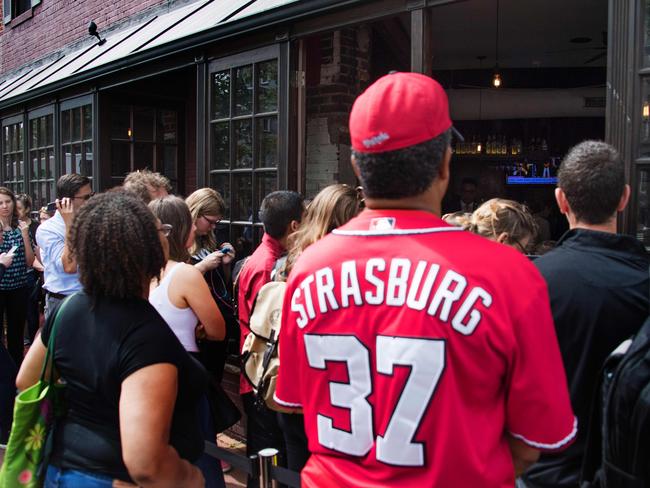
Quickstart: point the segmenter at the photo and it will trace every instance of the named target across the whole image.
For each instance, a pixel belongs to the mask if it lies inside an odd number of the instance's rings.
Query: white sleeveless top
[[[169,294],[169,285],[172,280],[175,273],[181,266],[185,266],[187,264],[179,263],[169,270],[156,288],[149,295],[149,301],[162,317],[177,337],[185,349],[190,352],[197,352],[199,351],[196,341],[195,330],[198,323],[198,319],[194,312],[190,307],[184,308],[178,308],[170,301]]]

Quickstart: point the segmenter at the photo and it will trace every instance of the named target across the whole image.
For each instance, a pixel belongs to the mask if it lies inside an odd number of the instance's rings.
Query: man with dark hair
[[[157,172],[153,172],[147,169],[130,172],[126,177],[123,184],[123,188],[139,197],[147,204],[152,200],[168,196],[172,189],[169,179],[163,175]]]
[[[40,225],[35,236],[40,248],[41,257],[44,268],[44,280],[43,287],[46,291],[45,314],[47,319],[48,315],[62,299],[82,288],[78,277],[76,259],[72,256],[67,237],[68,231],[72,225],[75,215],[93,194],[90,179],[84,176],[72,173],[61,176],[57,182],[57,210],[54,216]]]
[[[621,342],[637,332],[648,314],[648,270],[650,259],[642,244],[630,236],[617,234],[617,214],[623,211],[629,201],[630,189],[624,178],[624,166],[618,153],[612,146],[600,141],[585,141],[570,150],[560,167],[555,195],[559,209],[567,218],[570,229],[558,242],[556,248],[534,261],[547,282],[556,330],[570,388],[571,402],[581,427],[575,443],[562,453],[544,456],[524,476],[525,485],[531,487],[578,487],[582,460],[586,447],[588,418],[604,360]]]
[[[479,207],[481,202],[479,201],[478,194],[478,184],[475,178],[469,177],[464,177],[461,181],[460,190],[460,194],[449,198],[448,201],[444,202],[444,213],[462,212],[467,213],[471,213]]]
[[[287,408],[302,408],[311,456],[301,474],[304,486],[425,486],[502,488],[514,484],[515,475],[537,458],[539,449],[559,449],[571,442],[576,433],[544,282],[534,266],[516,250],[447,225],[439,218],[442,198],[448,186],[451,154],[449,143],[451,124],[446,93],[434,79],[415,73],[393,73],[378,80],[355,101],[350,118],[354,169],[363,186],[367,210],[305,250],[289,275],[280,331],[280,368],[275,400]]]
[[[250,331],[248,326],[254,302],[261,287],[271,281],[271,275],[277,261],[286,252],[288,236],[298,229],[304,210],[303,196],[294,191],[275,191],[265,197],[260,205],[259,217],[263,224],[265,232],[262,241],[255,251],[245,262],[238,277],[238,310],[241,333],[240,348]],[[281,459],[283,459],[285,450],[283,436],[277,421],[276,413],[262,405],[257,405],[251,386],[242,375],[240,381],[240,391],[247,418],[247,454],[252,455],[265,448],[272,447],[279,450]],[[258,482],[250,477],[247,483],[249,487],[257,486]]]

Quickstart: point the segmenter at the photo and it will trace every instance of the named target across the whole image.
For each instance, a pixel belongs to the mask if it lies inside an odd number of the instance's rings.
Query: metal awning
[[[199,0],[170,11],[145,17],[136,25],[131,24],[119,30],[102,32],[107,41],[101,46],[96,43],[67,51],[62,51],[37,67],[26,67],[15,74],[0,78],[0,109],[55,91],[67,86],[103,76],[119,69],[144,62],[159,56],[213,42],[217,39],[275,23],[310,15],[344,5],[359,4],[358,0]]]

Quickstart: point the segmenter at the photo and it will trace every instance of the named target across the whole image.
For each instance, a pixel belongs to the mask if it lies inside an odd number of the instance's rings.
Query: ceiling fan
[[[590,46],[552,51],[548,51],[544,54],[555,54],[582,51],[599,51],[584,62],[585,65],[593,63],[607,56],[607,42],[608,40],[607,31],[601,31],[602,46]],[[580,37],[575,37],[570,41],[578,44],[583,43],[590,42],[590,38]]]

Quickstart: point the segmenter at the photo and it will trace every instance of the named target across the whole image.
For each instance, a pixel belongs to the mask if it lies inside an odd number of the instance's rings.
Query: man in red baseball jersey
[[[578,429],[570,405],[565,377],[552,322],[545,282],[531,263],[517,251],[447,225],[438,216],[449,178],[451,124],[446,94],[438,83],[423,74],[397,73],[380,78],[355,101],[350,118],[354,168],[364,188],[367,211],[305,250],[289,277],[282,318],[279,376],[275,400],[288,407],[302,408],[311,457],[301,474],[304,486],[358,486],[513,487],[516,476],[544,450],[560,450],[572,442]]]

